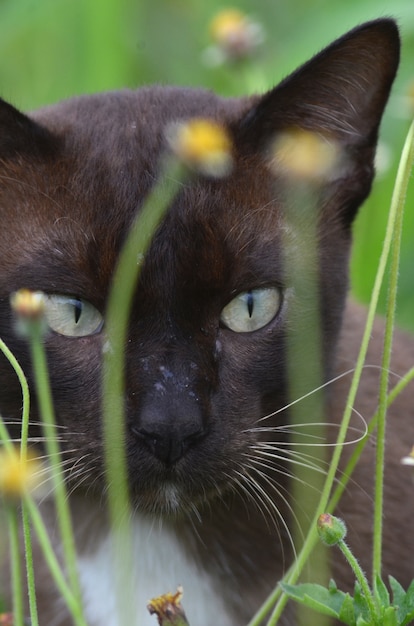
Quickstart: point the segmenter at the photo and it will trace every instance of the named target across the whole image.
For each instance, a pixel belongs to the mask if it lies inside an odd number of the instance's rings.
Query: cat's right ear
[[[22,154],[32,155],[49,153],[55,144],[55,137],[45,128],[19,111],[14,107],[0,98],[0,159],[9,159]]]
[[[294,154],[303,153],[302,145],[295,138],[302,138],[301,131],[331,144],[340,155],[341,168],[333,168],[323,182],[327,184],[339,179],[343,182],[334,191],[337,197],[340,190],[347,197],[346,206],[338,211],[349,226],[359,205],[369,192],[374,172],[374,159],[379,127],[399,62],[400,40],[397,26],[393,20],[381,19],[361,26],[348,33],[323,50],[267,94],[257,99],[239,126],[238,133],[242,153],[260,154],[271,160],[274,156],[274,145],[278,146],[277,138],[289,132],[298,145]]]

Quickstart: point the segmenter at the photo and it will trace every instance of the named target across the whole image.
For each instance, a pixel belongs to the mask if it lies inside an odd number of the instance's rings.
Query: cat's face
[[[105,311],[115,264],[127,231],[159,171],[160,158],[166,149],[165,129],[168,122],[200,116],[213,118],[227,128],[234,143],[232,172],[224,180],[193,178],[184,183],[158,230],[145,257],[134,297],[126,351],[126,450],[132,490],[137,504],[151,510],[172,511],[191,507],[242,483],[244,474],[255,471],[252,460],[257,442],[285,438],[284,434],[270,433],[268,428],[288,423],[287,412],[263,419],[289,402],[286,377],[286,337],[320,310],[324,376],[329,373],[346,293],[351,221],[371,185],[377,129],[398,61],[398,37],[390,22],[380,22],[341,41],[263,98],[225,101],[203,91],[158,88],[81,98],[36,113],[36,124],[3,103],[0,108],[1,133],[0,198],[0,334],[19,359],[32,382],[26,343],[15,335],[8,294],[24,286],[50,295],[51,329],[45,340],[56,412],[62,431],[62,447],[71,461],[73,483],[103,489],[103,448],[101,424],[101,352],[111,348],[105,325]],[[286,186],[286,174],[270,166],[270,142],[280,133],[301,127],[334,142],[341,152],[341,167],[326,177],[308,200],[316,218],[319,295],[307,301],[292,273],[305,253],[289,214],[289,205],[296,194]],[[6,421],[19,420],[21,403],[19,387],[10,366],[0,358],[0,410]],[[304,345],[301,358],[312,366],[312,356]],[[39,420],[34,403],[31,421]],[[388,51],[380,57],[376,48]]]

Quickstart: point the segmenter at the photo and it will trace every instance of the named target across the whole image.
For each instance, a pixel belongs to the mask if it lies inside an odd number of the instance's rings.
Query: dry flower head
[[[167,593],[152,599],[146,607],[151,615],[155,614],[157,616],[159,625],[162,626],[172,625],[177,626],[184,626],[188,624],[183,610],[181,604],[181,600],[183,596],[183,589],[180,585],[175,593]]]

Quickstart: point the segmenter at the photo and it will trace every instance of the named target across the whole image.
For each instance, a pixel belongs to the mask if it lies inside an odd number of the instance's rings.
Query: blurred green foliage
[[[388,15],[396,17],[401,27],[404,44],[401,68],[383,126],[381,143],[387,158],[381,167],[372,195],[357,220],[352,268],[352,283],[355,296],[362,301],[368,301],[382,243],[398,158],[414,107],[414,95],[409,100],[408,92],[414,93],[414,0],[270,0],[233,0],[228,3],[218,0],[68,0],[0,0],[0,95],[19,107],[27,110],[81,93],[124,87],[134,87],[152,82],[203,86],[227,95],[241,94],[247,91],[262,91],[272,86],[298,65],[342,33],[365,20]],[[266,32],[266,42],[259,56],[246,67],[211,67],[205,63],[203,53],[209,44],[209,24],[215,13],[229,5],[241,9],[263,24]],[[414,330],[414,183],[408,195],[402,255],[398,320],[400,324]]]

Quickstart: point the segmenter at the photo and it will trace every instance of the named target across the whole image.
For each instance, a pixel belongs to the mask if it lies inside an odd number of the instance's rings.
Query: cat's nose
[[[131,429],[135,437],[144,443],[154,456],[168,466],[172,465],[181,459],[191,447],[195,446],[206,434],[204,428],[200,428],[198,424],[188,425],[180,431],[175,428],[170,428],[165,424],[149,424],[146,426],[133,426]]]

